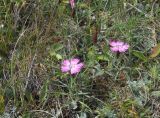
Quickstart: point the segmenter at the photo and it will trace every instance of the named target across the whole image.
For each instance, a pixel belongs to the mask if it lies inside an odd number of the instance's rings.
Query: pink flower
[[[61,71],[65,73],[68,72],[73,75],[74,74],[76,74],[80,72],[84,65],[82,62],[80,64],[80,60],[76,58],[75,58],[68,60],[69,59],[64,60],[61,64]]]
[[[75,0],[69,0],[70,4],[72,9],[74,9],[75,5]]]
[[[109,43],[109,44],[111,47],[110,48],[112,52],[126,52],[128,50],[129,46],[130,45],[121,41],[111,40]]]

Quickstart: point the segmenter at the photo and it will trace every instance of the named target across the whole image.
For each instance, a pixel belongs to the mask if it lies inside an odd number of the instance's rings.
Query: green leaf
[[[50,50],[49,53],[51,56],[55,56],[58,60],[61,60],[62,59],[62,55],[57,52],[60,51],[63,47],[63,45],[61,44],[55,44],[53,45],[52,45]]]
[[[57,10],[57,16],[59,17],[63,17],[64,13],[64,12],[66,9],[66,3],[63,3],[61,6],[60,4]]]
[[[151,53],[150,57],[153,58],[159,55],[160,53],[160,43],[158,44],[152,49],[152,53]]]
[[[42,87],[41,86],[40,95],[40,99],[41,103],[45,101],[47,99],[48,91],[48,87],[49,81],[47,79],[46,81]]]
[[[97,47],[93,46],[89,48],[87,55],[88,59],[93,60],[97,59],[96,58],[96,48]]]
[[[63,58],[62,55],[59,54],[54,52],[50,52],[51,57],[52,56],[54,56],[59,60],[61,60]]]
[[[151,77],[155,79],[158,78],[159,74],[159,70],[157,66],[155,65],[150,68],[150,73]]]
[[[4,98],[1,94],[0,96],[0,114],[2,114],[4,112],[5,108],[4,102]]]
[[[132,54],[142,60],[146,62],[148,58],[145,56],[144,55],[142,52],[134,50],[133,52],[132,50]]]
[[[56,43],[58,44],[54,44],[51,46],[51,50],[56,52],[62,49],[63,49],[64,46],[62,44]]]
[[[156,97],[160,97],[160,91],[152,91],[151,94],[152,96]]]
[[[107,55],[98,55],[97,58],[99,60],[105,61],[109,61],[109,59]]]
[[[49,52],[50,56],[55,56],[57,54],[53,51],[51,51]]]
[[[62,55],[58,54],[56,54],[56,58],[59,60],[63,59],[62,58]]]
[[[31,113],[27,113],[27,112],[23,114],[22,118],[31,118]]]
[[[67,0],[62,0],[62,3],[69,4],[69,1]]]
[[[80,3],[76,5],[80,8],[88,8],[87,4],[84,3]]]

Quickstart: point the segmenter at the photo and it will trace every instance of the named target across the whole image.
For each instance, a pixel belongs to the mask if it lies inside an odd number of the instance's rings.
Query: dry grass
[[[69,3],[65,0],[11,0],[2,0],[0,3],[0,26],[5,26],[0,28],[0,109],[1,117],[12,118],[16,117],[33,118],[105,118],[140,118],[149,117],[158,118],[160,114],[159,109],[159,100],[160,60],[159,55],[153,58],[149,58],[152,48],[160,42],[160,10],[159,6],[160,4],[158,0],[145,0],[141,1],[135,0],[113,0],[86,0],[77,0],[74,12],[70,7]],[[65,74],[60,71],[60,66],[61,60],[78,56],[85,64],[85,68],[78,75],[74,76]],[[110,38],[119,39],[127,42],[131,45],[129,51],[123,54],[117,55],[110,51],[108,43]]]

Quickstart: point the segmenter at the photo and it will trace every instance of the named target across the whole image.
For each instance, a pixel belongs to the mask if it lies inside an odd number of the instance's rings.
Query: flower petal
[[[80,63],[76,65],[76,68],[81,68],[79,69],[83,68],[84,64],[82,63]]]
[[[74,65],[71,69],[71,74],[76,74],[80,72],[84,65],[83,63],[78,63],[80,64]]]
[[[114,52],[118,52],[119,51],[119,47],[110,47],[111,51]]]
[[[64,72],[69,72],[70,70],[70,61],[68,60],[64,60],[61,64],[61,71]]]
[[[119,47],[119,52],[126,52],[128,50],[129,46],[130,45],[126,44],[124,45]]]
[[[121,41],[117,41],[116,44],[118,46],[123,46],[124,44],[125,43]]]
[[[68,66],[62,66],[61,69],[62,72],[69,72],[70,71],[70,67]]]
[[[70,61],[69,60],[65,60],[60,64],[63,66],[70,66]]]
[[[64,72],[70,72],[71,74],[75,74],[79,73],[84,65],[83,63],[79,63],[80,61],[80,59],[76,58],[71,59],[69,60],[67,59],[63,61],[62,60],[61,67],[61,71]]]
[[[70,0],[70,3],[72,10],[75,6],[75,1],[74,0]]]
[[[113,46],[117,46],[117,41],[113,40],[111,40],[110,42],[109,40],[109,45],[115,47]]]
[[[71,65],[74,65],[79,63],[80,61],[80,59],[76,58],[72,59],[71,60]]]

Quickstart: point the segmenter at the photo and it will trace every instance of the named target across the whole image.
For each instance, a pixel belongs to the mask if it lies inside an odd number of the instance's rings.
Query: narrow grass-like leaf
[[[144,55],[142,52],[134,50],[133,52],[132,50],[132,54],[142,60],[146,62],[148,58],[145,56]]]
[[[3,113],[5,108],[4,103],[4,98],[1,94],[0,96],[0,114],[2,114]]]
[[[42,87],[40,93],[40,101],[43,102],[47,99],[48,91],[48,85],[49,81],[47,80]]]

